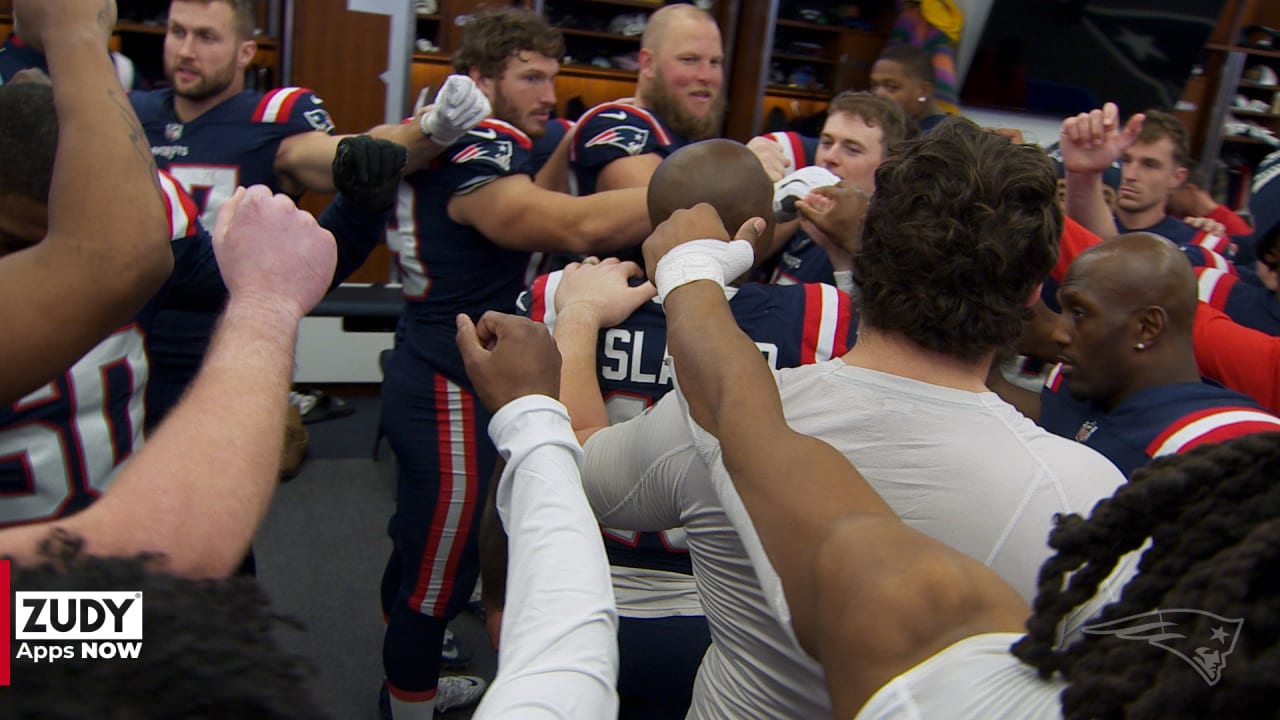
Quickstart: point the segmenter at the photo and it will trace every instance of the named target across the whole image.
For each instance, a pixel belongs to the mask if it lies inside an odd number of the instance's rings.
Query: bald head
[[[687,145],[665,159],[659,166],[650,180],[647,197],[650,220],[655,226],[665,220],[676,210],[690,208],[699,203],[708,203],[715,208],[729,232],[733,233],[751,217],[764,217],[768,225],[759,243],[767,244],[773,233],[772,208],[773,185],[756,155],[738,142],[722,139],[713,139]],[[758,255],[762,244],[757,244]]]
[[[665,6],[651,14],[642,36],[641,48],[655,52],[659,52],[666,40],[671,34],[672,29],[678,25],[708,23],[715,25],[715,19],[707,12],[689,4],[676,4]]]
[[[1198,297],[1196,278],[1189,262],[1178,247],[1164,238],[1148,233],[1129,233],[1090,248],[1078,256],[1069,269],[1063,285],[1085,282],[1096,291],[1106,294],[1119,308],[1160,307],[1167,313],[1170,329],[1178,333],[1190,333]]]

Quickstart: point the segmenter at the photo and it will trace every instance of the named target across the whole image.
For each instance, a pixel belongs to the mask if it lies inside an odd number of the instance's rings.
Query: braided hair
[[[1061,516],[1048,541],[1057,553],[1043,565],[1026,637],[1014,645],[1012,653],[1047,677],[1059,672],[1071,682],[1061,695],[1063,718],[1274,717],[1280,704],[1280,432],[1245,437],[1226,443],[1201,447],[1179,456],[1158,459],[1140,471],[1111,498],[1100,501],[1087,521],[1077,515]],[[1146,642],[1109,635],[1088,635],[1064,649],[1055,647],[1057,627],[1067,614],[1093,596],[1123,554],[1140,549],[1149,537],[1152,546],[1143,553],[1136,575],[1124,587],[1120,600],[1107,606],[1095,622],[1113,621],[1161,609],[1192,608],[1243,621],[1230,661],[1216,684],[1202,683],[1179,656]],[[1186,634],[1207,636],[1218,620],[1197,614]]]

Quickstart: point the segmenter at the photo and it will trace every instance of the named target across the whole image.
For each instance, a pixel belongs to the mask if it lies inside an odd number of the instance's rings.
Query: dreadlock
[[[1026,637],[1011,648],[1015,655],[1047,677],[1059,671],[1071,682],[1060,698],[1065,719],[1188,717],[1274,717],[1280,699],[1280,433],[1268,433],[1195,449],[1180,456],[1158,459],[1140,471],[1111,498],[1100,501],[1087,521],[1076,515],[1061,516],[1048,541],[1057,554],[1043,565]],[[1118,601],[1107,606],[1095,622],[1112,621],[1161,609],[1196,608],[1245,621],[1229,664],[1216,685],[1202,684],[1179,657],[1149,643],[1107,635],[1088,635],[1064,649],[1054,647],[1058,625],[1069,612],[1092,597],[1122,555],[1140,548],[1150,537],[1151,543]],[[1199,617],[1187,633],[1208,632],[1212,618]]]

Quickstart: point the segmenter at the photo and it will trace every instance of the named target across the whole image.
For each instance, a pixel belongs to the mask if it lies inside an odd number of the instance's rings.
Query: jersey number
[[[110,336],[77,362],[61,381],[52,383],[20,400],[15,406],[14,424],[0,434],[0,464],[21,467],[19,482],[0,485],[0,525],[35,521],[59,516],[74,494],[101,495],[109,483],[117,466],[131,454],[141,437],[143,421],[143,394],[148,370],[140,332],[134,326]],[[23,421],[24,413],[47,403],[58,403],[70,417],[57,422],[38,418]],[[112,408],[107,405],[112,398],[127,398],[127,408]],[[6,471],[0,478],[14,477]],[[60,397],[65,388],[69,397]]]
[[[239,181],[239,168],[235,166],[206,165],[173,163],[166,169],[183,187],[197,203],[200,208],[199,222],[212,233],[219,209],[234,193]]]

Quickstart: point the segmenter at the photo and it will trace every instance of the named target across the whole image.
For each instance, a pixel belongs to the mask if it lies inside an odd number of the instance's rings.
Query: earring
[[[1135,349],[1139,351],[1142,351],[1146,349],[1146,344],[1142,342],[1140,342],[1135,345]]]

